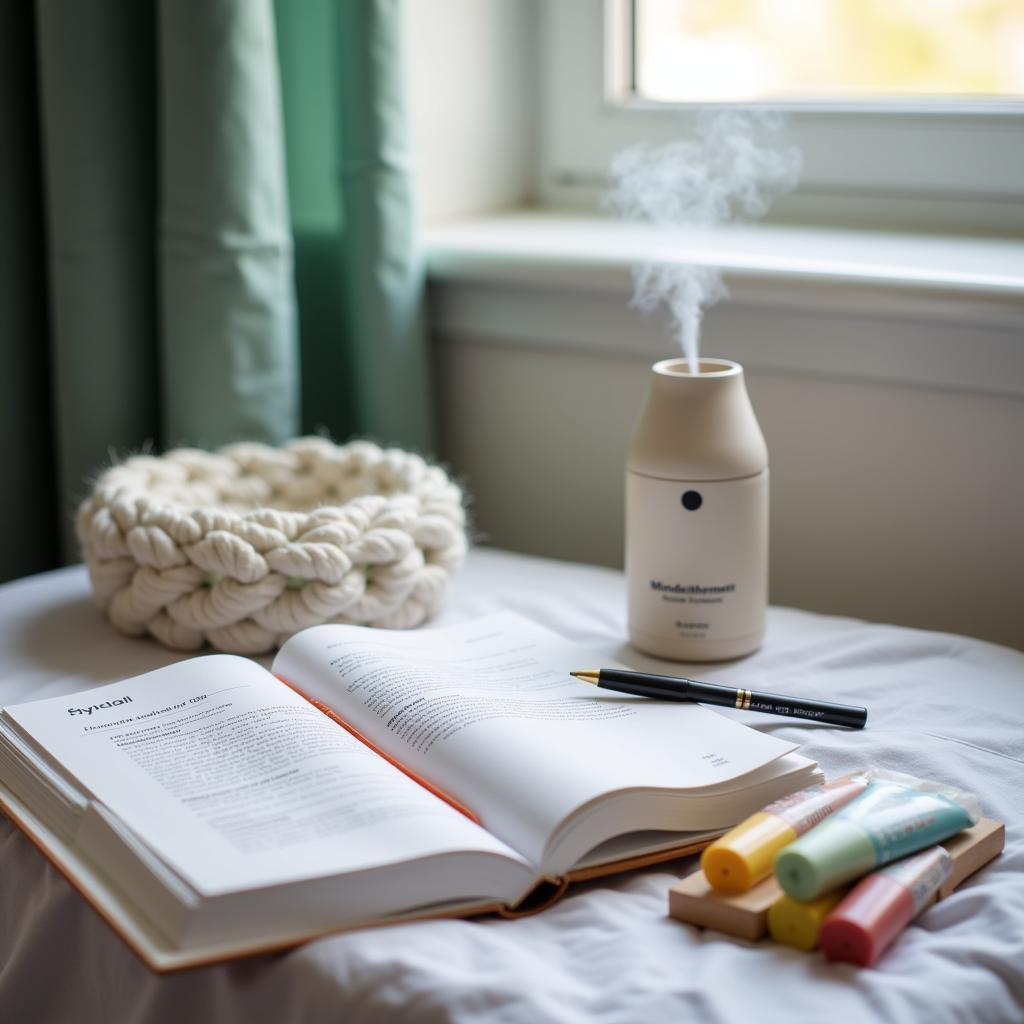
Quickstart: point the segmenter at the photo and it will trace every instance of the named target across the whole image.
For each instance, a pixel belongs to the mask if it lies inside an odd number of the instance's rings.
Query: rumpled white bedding
[[[525,919],[432,922],[336,936],[285,954],[159,978],[148,971],[7,819],[0,818],[0,1022],[216,1022],[220,1024],[381,1021],[598,1022],[605,1024],[662,1021],[860,1021],[995,1022],[1024,1021],[1024,655],[975,640],[773,608],[765,647],[739,663],[691,669],[693,676],[867,705],[869,728],[856,732],[749,715],[743,721],[797,742],[831,775],[873,763],[975,790],[986,814],[1007,822],[1007,848],[1001,857],[908,929],[875,970],[860,970],[764,942],[755,945],[677,923],[666,916],[667,888],[696,865],[694,858],[581,887],[540,916]],[[176,659],[150,641],[123,639],[91,608],[84,571],[72,568],[0,586],[0,704],[53,695],[146,671]],[[666,667],[624,647],[624,587],[617,572],[480,549],[472,553],[440,625],[508,607],[634,667]]]

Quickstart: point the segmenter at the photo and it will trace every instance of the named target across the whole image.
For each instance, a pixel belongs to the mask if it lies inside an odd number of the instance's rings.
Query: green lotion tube
[[[894,773],[877,772],[865,792],[810,831],[780,851],[775,861],[775,875],[784,893],[799,901],[810,901],[885,864],[940,842],[975,823],[980,816],[975,797],[952,789]]]

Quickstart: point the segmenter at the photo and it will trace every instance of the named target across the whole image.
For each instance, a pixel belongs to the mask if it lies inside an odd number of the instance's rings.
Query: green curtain
[[[153,68],[156,44],[151,5],[123,0],[85,0],[71,4],[47,0],[36,5],[37,48],[44,217],[39,229],[46,239],[46,271],[49,284],[50,357],[52,362],[53,456],[65,555],[74,551],[70,525],[73,506],[88,488],[88,477],[111,456],[159,439],[155,269],[155,222],[157,175]]]
[[[325,429],[340,440],[357,434],[426,451],[431,443],[426,348],[422,317],[423,272],[414,245],[401,83],[400,4],[335,0],[62,0],[0,0],[0,335],[5,361],[0,380],[0,452],[9,485],[0,512],[0,579],[45,569],[76,556],[71,526],[74,509],[97,470],[128,451],[188,444],[211,447],[243,438],[278,443],[302,430]]]
[[[337,438],[357,434],[427,452],[433,443],[428,354],[424,325],[424,267],[415,243],[409,148],[403,97],[401,3],[393,0],[276,0],[291,209],[296,255],[296,279],[301,313],[303,416],[305,430],[326,429]]]
[[[53,453],[44,255],[41,218],[42,202],[33,12],[30,6],[15,0],[0,0],[0,261],[0,350],[3,360],[0,370],[0,458],[5,486],[0,503],[0,578],[11,578],[49,567],[58,561],[58,507],[52,463]]]

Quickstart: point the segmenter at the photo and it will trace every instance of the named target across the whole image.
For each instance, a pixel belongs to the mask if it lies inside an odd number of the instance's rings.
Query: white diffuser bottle
[[[654,364],[649,392],[632,437],[626,471],[626,563],[630,641],[637,649],[662,658],[686,661],[722,660],[746,655],[759,647],[764,635],[768,579],[768,462],[766,445],[748,396],[742,367],[733,361],[706,358],[699,361],[699,373],[690,373],[686,359],[669,359]]]

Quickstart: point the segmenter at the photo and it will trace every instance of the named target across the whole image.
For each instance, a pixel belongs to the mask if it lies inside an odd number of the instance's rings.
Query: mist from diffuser
[[[685,358],[665,359],[653,365],[648,393],[634,430],[626,460],[625,553],[629,638],[633,646],[649,655],[683,661],[714,661],[744,656],[759,648],[765,633],[768,580],[768,451],[748,395],[742,365],[728,359],[699,357],[699,332],[702,309],[725,294],[719,268],[667,260],[636,266],[634,304],[649,310],[665,302],[674,318]],[[768,142],[781,136],[782,120],[731,111],[697,118],[693,136],[660,147],[641,146],[623,152],[610,169],[616,186],[607,203],[631,218],[651,222],[670,234],[669,245],[698,229],[763,216],[774,197],[796,185],[801,162],[797,149]]]
[[[763,217],[776,197],[793,189],[799,180],[803,158],[798,148],[782,143],[783,119],[777,115],[758,115],[731,111],[697,115],[693,136],[657,146],[643,144],[629,148],[615,157],[609,171],[614,186],[606,204],[631,219],[650,222],[665,230],[685,236],[686,229],[752,221]],[[650,262],[634,267],[634,306],[650,312],[663,303],[669,308],[684,355],[693,374],[699,373],[699,336],[702,311],[727,295],[718,267]]]

